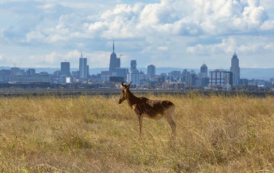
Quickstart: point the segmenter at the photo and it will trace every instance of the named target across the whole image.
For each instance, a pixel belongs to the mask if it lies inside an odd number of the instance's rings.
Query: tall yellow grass
[[[177,126],[177,137],[175,141],[170,140],[171,128],[165,120],[156,121],[144,118],[143,127],[143,138],[140,142],[138,138],[137,117],[126,103],[118,105],[118,96],[107,98],[101,96],[70,98],[41,97],[31,98],[0,98],[0,172],[7,172],[132,172],[274,172],[274,98],[249,98],[244,96],[232,97],[172,96],[155,96],[151,95],[150,98],[157,99],[168,99],[176,105],[176,111],[174,116]]]

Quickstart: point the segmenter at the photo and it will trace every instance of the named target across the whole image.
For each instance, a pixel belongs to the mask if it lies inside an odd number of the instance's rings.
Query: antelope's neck
[[[128,96],[127,100],[130,107],[131,107],[138,102],[138,98],[135,96],[129,91],[128,92]]]

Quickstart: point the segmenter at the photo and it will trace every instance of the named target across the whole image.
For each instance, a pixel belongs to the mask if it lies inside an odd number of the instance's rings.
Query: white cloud
[[[22,56],[18,52],[17,56],[24,57],[24,61],[31,61],[34,66],[42,65],[59,66],[60,61],[68,60],[77,65],[80,51],[86,51],[91,63],[91,67],[107,67],[109,62],[109,40],[116,39],[124,55],[122,63],[129,64],[130,59],[137,59],[140,66],[153,63],[159,66],[196,66],[205,57],[233,53],[234,49],[248,56],[252,53],[259,52],[270,54],[274,41],[264,38],[271,37],[274,30],[274,21],[268,14],[269,10],[274,7],[274,0],[162,0],[155,3],[136,3],[132,1],[128,3],[121,3],[108,0],[103,2],[97,0],[76,2],[72,1],[63,2],[51,0],[25,0],[27,5],[12,3],[6,0],[0,2],[6,6],[0,7],[1,14],[9,14],[6,21],[1,20],[0,25],[1,53],[16,57],[7,51],[13,48],[5,49],[3,42],[8,43],[11,48],[21,46],[26,50]],[[43,50],[41,54],[38,50],[34,53],[30,52],[38,48]],[[258,33],[263,35],[257,38]],[[9,63],[12,61],[4,60]],[[24,2],[18,0],[15,2]]]
[[[236,36],[232,36],[227,39],[223,39],[221,43],[212,44],[208,44],[204,45],[200,44],[193,46],[191,46],[187,47],[187,51],[190,53],[202,55],[211,55],[218,54],[218,55],[230,53],[231,54],[235,51],[239,52],[239,53],[247,55],[252,54],[261,54],[274,53],[274,43],[271,38],[266,38],[258,36],[249,37],[247,36],[242,36],[234,37]]]
[[[83,13],[70,10],[65,10],[69,14],[60,14],[58,23],[55,26],[43,27],[36,26],[36,28],[29,31],[26,35],[26,41],[28,42],[40,40],[49,43],[61,41],[67,41],[74,38],[105,38],[109,39],[114,38],[141,38],[152,37],[162,35],[192,36],[213,35],[255,33],[259,31],[273,31],[273,21],[269,20],[267,13],[259,0],[248,0],[245,2],[233,0],[206,0],[202,1],[198,0],[161,0],[161,2],[151,4],[137,3],[133,5],[123,4],[116,5],[113,9],[100,12],[92,15],[88,15]],[[44,3],[38,7],[47,10],[43,13],[48,13],[48,10],[56,12],[61,6],[63,10],[67,7],[72,8],[72,4],[68,3],[52,4],[54,3]],[[74,10],[76,10],[80,7],[75,7]],[[186,4],[190,4],[186,8]],[[85,6],[82,3],[81,7]]]

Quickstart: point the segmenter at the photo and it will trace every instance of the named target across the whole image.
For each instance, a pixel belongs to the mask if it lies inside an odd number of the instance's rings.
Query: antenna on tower
[[[115,49],[114,39],[113,42],[113,53]]]

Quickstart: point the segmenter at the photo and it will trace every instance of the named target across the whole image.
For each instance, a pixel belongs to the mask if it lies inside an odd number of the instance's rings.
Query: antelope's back
[[[176,106],[170,101],[166,100],[162,100],[161,103],[163,107],[168,108],[172,106]]]
[[[175,107],[175,106],[171,101],[165,100],[151,100],[145,97],[141,97],[141,100],[151,107],[153,109],[156,111],[162,112],[166,109],[171,107]]]

